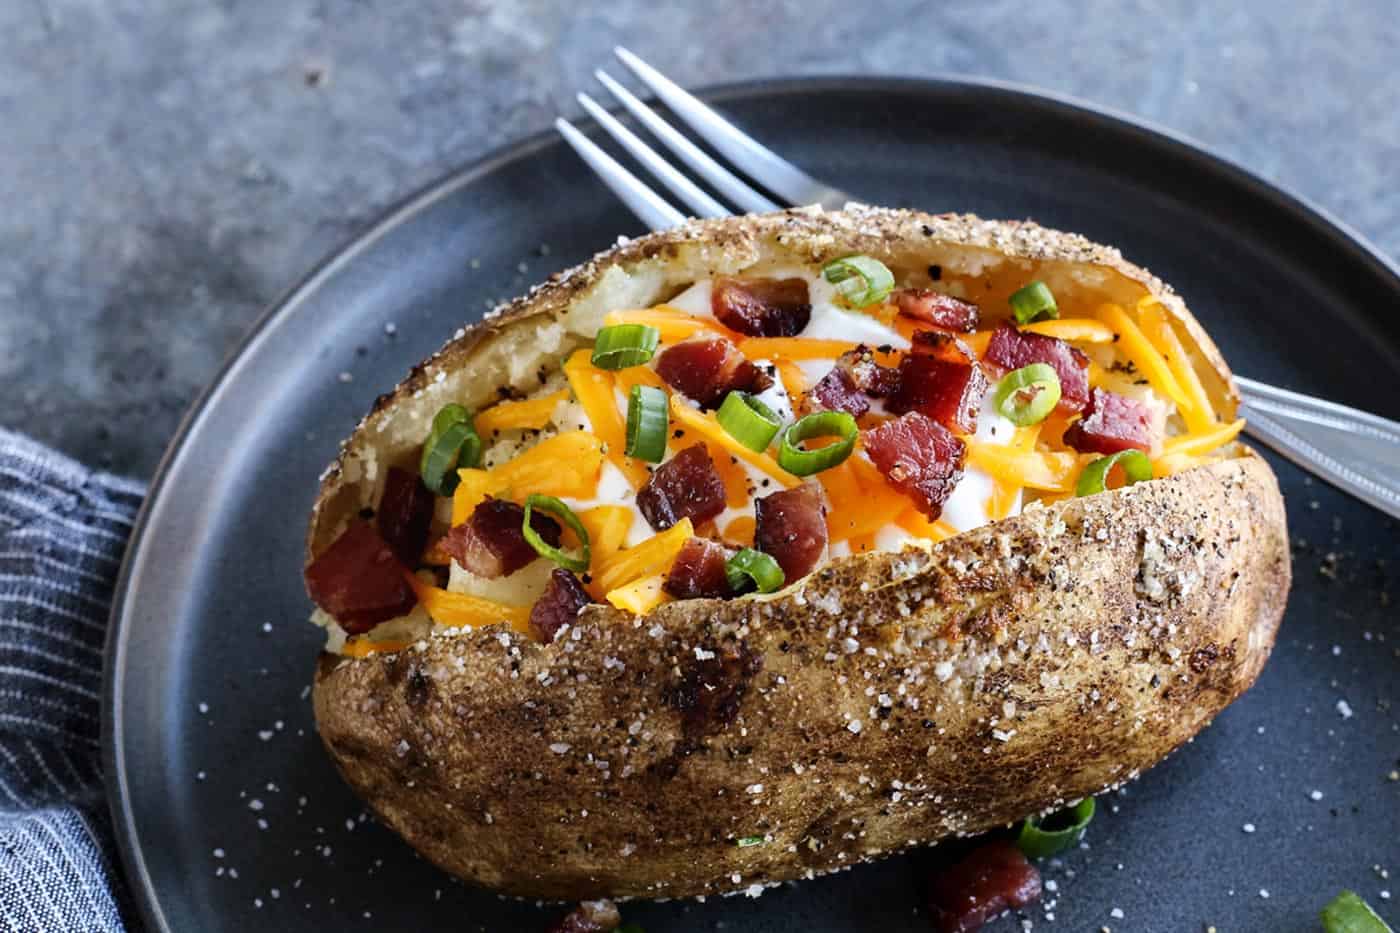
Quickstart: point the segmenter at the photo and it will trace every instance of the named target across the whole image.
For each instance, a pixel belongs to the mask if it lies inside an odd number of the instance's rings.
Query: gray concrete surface
[[[546,126],[556,113],[577,114],[572,95],[620,41],[691,85],[781,74],[954,72],[1027,82],[1143,116],[1186,134],[1326,207],[1393,254],[1400,253],[1400,68],[1400,11],[1388,0],[1258,0],[1162,2],[805,0],[766,4],[745,0],[667,5],[650,0],[416,0],[410,3],[330,0],[11,0],[0,5],[0,399],[0,422],[115,470],[148,475],[182,413],[264,305],[388,203],[460,163]]]

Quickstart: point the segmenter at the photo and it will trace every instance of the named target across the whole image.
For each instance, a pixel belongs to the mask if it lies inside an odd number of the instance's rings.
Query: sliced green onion
[[[862,308],[881,301],[889,295],[895,285],[893,273],[882,263],[865,255],[851,255],[828,263],[821,269],[825,280],[837,286],[838,293],[853,307]]]
[[[1149,458],[1141,450],[1129,449],[1112,454],[1093,461],[1085,466],[1077,482],[1076,489],[1076,496],[1085,496],[1105,491],[1109,473],[1115,465],[1122,466],[1126,480],[1125,486],[1152,479],[1152,467]]]
[[[1023,325],[1042,319],[1053,319],[1059,316],[1056,301],[1050,289],[1041,281],[1033,281],[1012,294],[1009,300],[1016,322]]]
[[[644,364],[652,358],[659,344],[660,334],[658,328],[639,324],[621,324],[602,328],[597,334],[591,356],[591,363],[600,369],[617,370]]]
[[[765,837],[760,834],[755,836],[750,836],[742,837],[736,840],[736,845],[741,848],[756,846],[764,843]]]
[[[781,437],[777,459],[781,468],[796,476],[808,476],[839,465],[853,453],[858,432],[857,422],[849,413],[837,411],[822,411],[806,415],[788,427]],[[809,451],[797,445],[801,442],[815,437],[832,435],[842,438],[839,442]]]
[[[731,590],[741,592],[751,584],[761,593],[774,592],[783,585],[785,577],[781,567],[772,556],[752,548],[743,548],[726,561],[726,574]]]
[[[1325,933],[1392,933],[1391,927],[1375,913],[1365,901],[1352,891],[1343,889],[1320,913],[1320,919]]]
[[[735,390],[728,393],[716,414],[719,424],[744,447],[757,452],[765,451],[781,426],[781,419],[773,410],[752,394]]]
[[[420,473],[425,486],[436,494],[444,496],[451,495],[458,484],[457,468],[476,467],[482,452],[482,442],[473,425],[471,413],[463,406],[453,403],[444,406],[434,417],[428,438],[424,444],[420,462]]]
[[[526,499],[522,529],[524,537],[537,553],[564,568],[579,573],[584,573],[589,569],[591,555],[588,531],[574,512],[558,498],[533,493]],[[531,526],[531,519],[535,508],[559,519],[576,534],[580,543],[580,553],[576,556],[550,545]]]
[[[1036,424],[1045,419],[1059,402],[1062,392],[1057,373],[1050,365],[1043,363],[1034,363],[1008,373],[996,384],[993,394],[994,405],[998,412],[1018,426],[1024,426]]]
[[[629,394],[626,427],[625,452],[627,456],[658,464],[665,456],[669,426],[668,400],[665,391],[652,386],[634,385]]]
[[[1078,843],[1095,812],[1095,800],[1089,796],[1071,807],[1057,812],[1043,818],[1031,817],[1022,822],[1016,844],[1028,858],[1037,859],[1056,854]]]

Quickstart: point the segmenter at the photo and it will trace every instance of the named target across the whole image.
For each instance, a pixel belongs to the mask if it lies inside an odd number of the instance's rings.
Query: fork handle
[[[1349,407],[1243,378],[1236,378],[1243,397],[1241,415],[1247,419],[1246,432],[1281,455],[1354,496],[1396,518],[1400,518],[1400,423]]]

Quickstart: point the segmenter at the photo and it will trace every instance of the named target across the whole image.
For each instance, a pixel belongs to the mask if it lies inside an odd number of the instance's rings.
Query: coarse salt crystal
[[[555,754],[561,755],[566,753],[571,749],[571,744],[559,742],[561,743],[553,743],[548,746],[549,750]]]

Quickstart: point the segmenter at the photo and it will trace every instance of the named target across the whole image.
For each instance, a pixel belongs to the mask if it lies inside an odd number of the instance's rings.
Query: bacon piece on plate
[[[304,577],[308,592],[315,604],[333,617],[350,634],[362,634],[378,624],[409,612],[416,603],[416,597],[405,576],[405,570],[389,545],[370,523],[357,521],[349,526],[334,543],[305,568]]]
[[[786,585],[807,574],[817,565],[826,552],[828,541],[824,504],[820,487],[814,483],[806,483],[797,487],[776,492],[755,501],[755,548],[773,557],[783,570]]]
[[[958,338],[932,331],[920,331],[913,334],[912,349],[901,361],[899,368],[899,385],[888,399],[887,408],[894,413],[917,411],[960,433],[970,434],[975,431],[979,409],[988,384],[970,348]]]
[[[1111,454],[1130,449],[1136,449],[1147,453],[1151,451],[1155,437],[1152,412],[1145,403],[1094,387],[1082,418],[1070,425],[1064,435],[1064,442],[1080,452]]]
[[[693,338],[674,345],[662,352],[656,359],[656,373],[670,386],[707,409],[717,408],[730,390],[758,393],[773,385],[771,378],[743,356],[733,343],[721,336]]]
[[[961,478],[965,452],[965,444],[940,423],[919,412],[911,412],[863,433],[864,447],[873,462],[890,483],[911,499],[930,520],[938,519],[947,500]]]
[[[726,564],[730,551],[722,545],[704,538],[692,537],[683,544],[674,561],[667,577],[664,587],[667,592],[680,599],[703,598],[721,598],[732,595],[726,572]]]
[[[889,297],[900,313],[908,317],[923,321],[943,330],[971,333],[976,330],[980,321],[980,311],[977,305],[951,297],[932,289],[920,288],[900,288]]]
[[[380,534],[396,555],[406,565],[412,567],[417,565],[426,545],[434,508],[434,497],[422,482],[418,474],[401,468],[393,467],[388,470],[384,488],[376,514],[376,523]]]
[[[538,641],[548,644],[552,642],[560,629],[573,623],[582,609],[593,601],[576,576],[567,570],[556,568],[552,573],[546,590],[533,605],[529,618],[530,631]]]
[[[492,578],[509,575],[529,564],[540,556],[525,538],[523,532],[524,508],[511,501],[487,496],[474,510],[466,522],[451,529],[441,542],[442,547],[461,567],[478,576]],[[535,511],[532,515],[532,528],[551,546],[559,546],[561,532],[560,525],[547,515]]]
[[[614,902],[605,900],[583,901],[572,911],[549,929],[548,933],[612,933],[619,925],[621,920],[619,911]]]
[[[840,355],[833,369],[820,380],[807,396],[808,407],[817,410],[845,411],[856,417],[863,415],[870,409],[869,397],[886,397],[898,387],[899,375],[896,369],[880,365],[869,348],[863,344]]]
[[[993,840],[979,845],[951,864],[937,871],[930,880],[926,901],[934,929],[942,933],[972,933],[1003,912],[1028,906],[1041,898],[1042,884],[1038,870],[1010,840]]]
[[[807,326],[812,312],[807,282],[800,278],[777,279],[769,278],[740,278],[720,277],[713,280],[711,296],[712,313],[723,324],[733,330],[750,336],[769,337],[784,337],[797,335]]]
[[[1082,410],[1089,399],[1088,370],[1088,357],[1061,339],[1020,331],[1010,325],[1004,323],[993,333],[982,361],[1002,374],[1035,363],[1045,363],[1055,369],[1061,385],[1061,399],[1056,409],[1066,414]]]
[[[637,493],[636,504],[654,530],[661,531],[671,527],[683,518],[689,518],[696,524],[715,517],[725,509],[726,489],[705,445],[701,443],[684,449],[655,470],[648,481]]]

